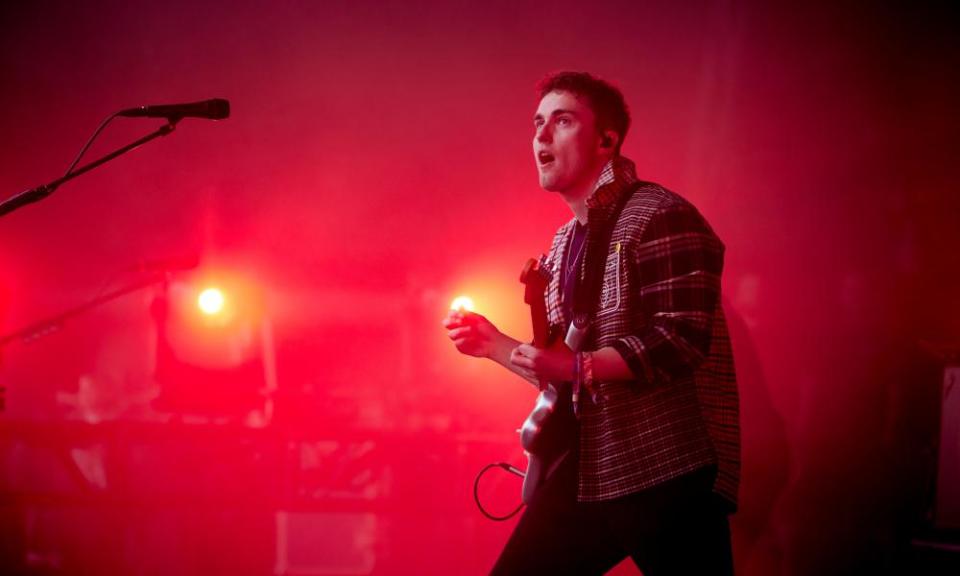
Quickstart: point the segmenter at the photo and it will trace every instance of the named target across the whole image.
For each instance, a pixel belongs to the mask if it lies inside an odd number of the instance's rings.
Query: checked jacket
[[[614,346],[637,377],[631,381],[596,381],[597,401],[581,400],[578,500],[603,501],[637,492],[706,466],[717,465],[718,473],[714,489],[735,507],[739,477],[739,442],[738,399],[733,359],[720,298],[724,246],[701,215],[688,201],[656,184],[636,180],[633,162],[620,156],[606,166],[593,193],[588,199],[587,244],[596,228],[589,224],[610,217],[620,196],[636,188],[613,227],[598,305],[584,351]],[[576,220],[571,220],[557,231],[545,264],[553,273],[546,295],[548,319],[553,328],[565,331],[570,322],[563,307],[560,268],[564,261]],[[594,264],[584,258],[579,273]]]

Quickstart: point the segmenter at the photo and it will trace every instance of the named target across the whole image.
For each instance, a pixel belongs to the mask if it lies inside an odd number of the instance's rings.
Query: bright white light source
[[[474,312],[474,302],[470,297],[466,296],[459,296],[454,299],[450,306],[450,310]]]
[[[218,288],[209,288],[202,291],[198,298],[198,306],[203,313],[209,315],[215,315],[222,311],[224,306],[225,301],[223,293]]]

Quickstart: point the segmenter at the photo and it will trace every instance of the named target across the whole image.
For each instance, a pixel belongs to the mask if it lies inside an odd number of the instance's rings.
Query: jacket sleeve
[[[694,207],[678,203],[659,208],[647,224],[629,260],[632,289],[637,291],[640,317],[636,331],[617,340],[613,344],[636,376],[636,383],[642,387],[665,384],[679,377],[692,374],[709,352],[712,323],[719,298],[724,246]]]

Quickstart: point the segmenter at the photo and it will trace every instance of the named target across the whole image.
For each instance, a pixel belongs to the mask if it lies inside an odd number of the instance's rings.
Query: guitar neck
[[[533,345],[537,348],[547,348],[549,344],[549,327],[545,299],[545,295],[550,279],[550,273],[543,268],[542,263],[545,258],[541,255],[540,259],[529,259],[522,270],[520,279],[525,287],[524,301],[530,306],[533,334]],[[546,389],[549,384],[545,379],[538,383],[541,391]]]
[[[541,298],[530,303],[531,318],[533,331],[533,345],[537,348],[546,348],[549,343],[549,327],[545,303]]]

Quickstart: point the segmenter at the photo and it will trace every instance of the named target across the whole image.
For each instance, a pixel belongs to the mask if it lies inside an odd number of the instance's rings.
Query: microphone
[[[203,118],[214,120],[229,118],[230,108],[229,102],[225,99],[216,98],[197,102],[176,104],[144,106],[122,110],[117,115],[127,117],[154,117],[180,120],[185,117]]]

